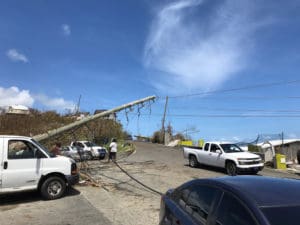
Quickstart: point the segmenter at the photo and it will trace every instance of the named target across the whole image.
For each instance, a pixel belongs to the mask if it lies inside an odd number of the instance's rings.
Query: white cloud
[[[33,97],[31,96],[29,91],[27,90],[20,90],[16,87],[14,86],[6,89],[1,87],[0,88],[0,107],[6,107],[12,105],[22,105],[30,107],[33,105],[34,101]]]
[[[55,109],[59,111],[70,110],[74,110],[75,106],[75,105],[76,104],[71,101],[66,101],[65,99],[61,98],[51,98],[47,96],[42,94],[39,94],[34,96],[35,100],[37,101],[46,107],[50,109]]]
[[[43,94],[31,94],[29,90],[21,90],[17,87],[13,86],[9,88],[6,88],[0,87],[0,107],[4,108],[13,105],[23,105],[28,107],[32,107],[36,104],[51,110],[56,110],[62,112],[66,110],[74,110],[76,104],[71,101],[68,101],[62,98],[52,98],[47,96]]]
[[[26,63],[30,62],[29,61],[27,57],[23,54],[19,53],[16,49],[9,49],[6,53],[7,57],[13,61],[16,62],[20,61]]]
[[[62,31],[65,36],[70,36],[71,34],[71,29],[70,25],[66,24],[62,24],[61,27]]]
[[[158,11],[152,25],[145,47],[145,51],[144,60],[146,67],[159,71],[155,79],[155,86],[160,89],[174,89],[176,92],[187,88],[191,90],[196,89],[206,90],[215,89],[236,73],[241,71],[247,64],[248,57],[253,47],[251,36],[257,28],[264,25],[264,23],[255,21],[252,14],[254,10],[253,4],[249,1],[231,0],[221,2],[209,10],[200,8],[205,4],[209,4],[209,2],[204,0],[179,0],[171,3],[165,6]],[[206,13],[200,14],[201,10]]]

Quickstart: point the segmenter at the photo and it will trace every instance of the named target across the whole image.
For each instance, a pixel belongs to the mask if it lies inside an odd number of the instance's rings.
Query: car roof
[[[204,184],[206,183],[221,187],[224,189],[228,190],[238,196],[238,197],[247,201],[254,201],[259,207],[282,206],[296,205],[300,205],[300,180],[294,179],[282,178],[278,178],[258,176],[227,176],[218,178],[204,179],[200,179],[194,180],[194,182]]]

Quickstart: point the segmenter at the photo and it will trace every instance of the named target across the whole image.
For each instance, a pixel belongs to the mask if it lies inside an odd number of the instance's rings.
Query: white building
[[[29,108],[25,106],[21,105],[11,105],[13,106],[9,106],[6,111],[7,114],[27,114],[25,115],[29,114]]]

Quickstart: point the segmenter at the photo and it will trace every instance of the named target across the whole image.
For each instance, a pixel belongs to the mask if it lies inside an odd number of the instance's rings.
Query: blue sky
[[[0,1],[0,106],[19,104],[43,110],[54,110],[64,112],[68,109],[72,110],[81,94],[81,110],[93,113],[95,109],[107,109],[154,94],[160,97],[151,106],[151,114],[147,104],[138,114],[138,109],[128,114],[128,123],[124,112],[119,113],[118,117],[126,128],[133,134],[150,135],[161,127],[161,122],[166,95],[170,97],[167,112],[166,123],[171,123],[175,131],[188,131],[194,139],[203,138],[207,140],[252,140],[259,134],[272,134],[284,132],[286,137],[300,138],[300,96],[299,92],[300,42],[300,1],[242,0],[171,0],[81,1]],[[222,90],[241,88],[250,86],[254,88],[223,92]],[[273,84],[275,85],[256,86],[262,84]]]

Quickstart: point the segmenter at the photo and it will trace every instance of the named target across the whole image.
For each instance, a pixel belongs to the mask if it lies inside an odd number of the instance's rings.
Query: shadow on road
[[[209,166],[205,165],[202,165],[193,169],[198,169],[209,170],[215,172],[224,173],[226,176],[226,170],[222,168]],[[190,165],[188,164],[183,165],[186,167],[193,168],[189,166]]]
[[[16,205],[24,203],[28,203],[32,202],[43,201],[43,199],[38,191],[28,191],[26,192],[12,193],[0,195],[0,207],[2,206],[6,206],[11,205],[13,208],[13,205]],[[79,191],[73,188],[69,188],[71,189],[68,189],[65,196],[62,197],[65,198],[72,196],[79,195],[80,193]],[[1,212],[1,207],[0,210]]]

